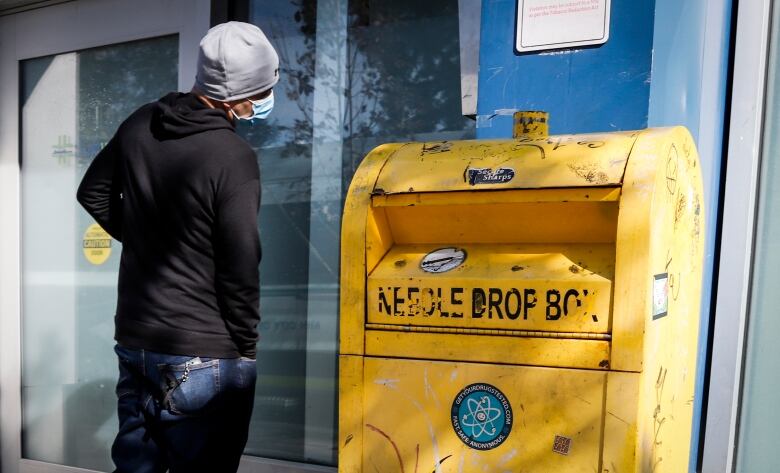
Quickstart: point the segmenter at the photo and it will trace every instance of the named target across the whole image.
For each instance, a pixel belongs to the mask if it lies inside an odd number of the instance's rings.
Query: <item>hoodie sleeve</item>
[[[115,136],[96,156],[85,173],[77,192],[77,200],[96,221],[105,230],[116,240],[122,241],[122,222],[121,187],[118,170],[119,160],[117,140]]]
[[[253,155],[254,171],[249,175],[250,179],[227,190],[225,198],[217,198],[215,238],[216,287],[220,305],[226,325],[242,356],[256,358],[257,328],[259,321],[259,265],[261,257],[257,220],[259,210],[260,186],[256,162]]]

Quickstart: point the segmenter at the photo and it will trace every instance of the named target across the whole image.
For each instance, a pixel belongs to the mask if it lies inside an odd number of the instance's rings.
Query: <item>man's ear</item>
[[[226,102],[218,102],[220,108],[225,112],[229,119],[234,120],[236,119],[235,114],[234,114],[230,103]]]

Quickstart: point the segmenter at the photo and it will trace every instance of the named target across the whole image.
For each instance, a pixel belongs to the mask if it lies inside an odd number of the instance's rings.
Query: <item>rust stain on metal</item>
[[[423,156],[427,154],[431,154],[449,152],[452,146],[452,143],[447,141],[441,141],[443,142],[429,143],[423,143],[422,149],[420,155]]]
[[[675,208],[674,223],[675,229],[684,212],[687,202],[685,194],[681,193],[680,192],[679,197]]]
[[[694,203],[694,215],[693,236],[697,241],[700,235],[701,223],[701,206],[698,193],[697,195],[696,193]]]

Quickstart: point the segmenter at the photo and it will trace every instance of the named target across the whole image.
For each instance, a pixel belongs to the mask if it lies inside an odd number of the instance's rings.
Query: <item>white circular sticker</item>
[[[430,273],[441,273],[449,271],[461,265],[466,260],[466,254],[465,250],[459,248],[449,247],[435,250],[424,257],[420,265],[421,269]]]

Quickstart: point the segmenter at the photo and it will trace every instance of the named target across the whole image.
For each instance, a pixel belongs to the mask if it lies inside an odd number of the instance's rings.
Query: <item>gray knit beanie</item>
[[[276,52],[260,28],[251,24],[233,21],[217,25],[210,29],[200,42],[195,89],[207,97],[223,102],[243,99],[265,91],[274,86],[279,81],[279,60]]]

